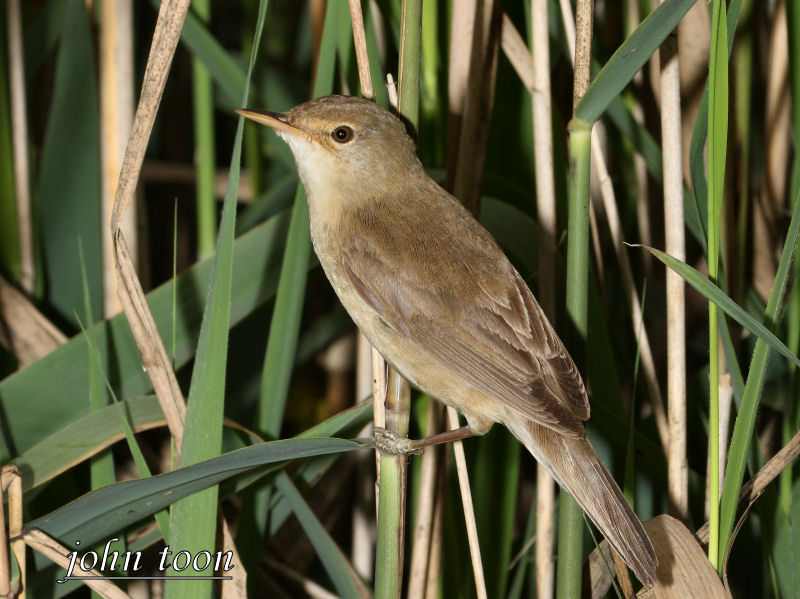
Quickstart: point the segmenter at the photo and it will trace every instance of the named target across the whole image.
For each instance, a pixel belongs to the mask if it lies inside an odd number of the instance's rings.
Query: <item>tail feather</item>
[[[551,473],[555,480],[571,494],[615,550],[645,585],[652,586],[655,582],[656,559],[654,549],[640,521],[626,501],[615,481],[599,459],[591,445],[586,439],[565,436],[532,421],[504,423],[544,467]]]

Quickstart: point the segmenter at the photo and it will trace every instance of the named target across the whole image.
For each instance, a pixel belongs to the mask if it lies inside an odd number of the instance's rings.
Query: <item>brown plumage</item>
[[[505,425],[573,496],[643,583],[651,585],[655,579],[655,555],[648,537],[614,481],[586,439],[583,422],[589,417],[589,402],[579,372],[528,288],[489,233],[450,195],[425,174],[401,119],[370,101],[332,95],[301,104],[285,114],[239,111],[247,117],[274,128],[291,147],[308,196],[313,245],[331,284],[357,325],[387,361],[421,390],[462,412],[476,435],[486,433],[495,421]]]

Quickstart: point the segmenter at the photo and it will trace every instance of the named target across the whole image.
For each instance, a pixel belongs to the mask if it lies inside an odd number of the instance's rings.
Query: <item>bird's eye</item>
[[[353,130],[349,126],[343,125],[334,129],[331,133],[331,137],[337,142],[343,144],[349,142],[353,137]]]

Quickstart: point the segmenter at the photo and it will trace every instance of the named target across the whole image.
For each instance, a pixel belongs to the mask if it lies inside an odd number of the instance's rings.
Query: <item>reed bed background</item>
[[[536,294],[582,370],[592,398],[588,435],[651,533],[661,561],[662,597],[800,597],[800,483],[794,461],[800,449],[800,297],[797,252],[800,175],[800,12],[794,2],[597,1],[379,0],[239,1],[7,0],[0,22],[0,449],[5,512],[0,511],[0,595],[57,597],[90,592],[79,580],[63,584],[65,553],[81,547],[144,551],[146,563],[157,565],[160,548],[233,552],[230,582],[90,581],[99,596],[364,597],[633,597],[639,585],[617,565],[569,497],[559,493],[505,429],[406,459],[381,458],[380,512],[376,510],[376,459],[361,441],[387,397],[407,406],[409,435],[417,437],[457,424],[374,357],[335,298],[311,250],[306,203],[289,150],[274,134],[235,117],[242,106],[279,111],[329,92],[365,95],[388,107],[397,94],[427,170],[471,209],[498,240]]]

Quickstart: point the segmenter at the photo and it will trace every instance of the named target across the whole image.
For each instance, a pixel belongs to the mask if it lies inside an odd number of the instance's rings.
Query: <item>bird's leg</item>
[[[469,425],[440,433],[423,438],[414,440],[398,436],[389,430],[381,428],[375,428],[373,432],[372,443],[380,452],[390,454],[411,454],[420,455],[425,447],[461,440],[474,436],[480,436],[487,433],[492,424],[490,420],[479,417],[472,416],[467,418]]]
[[[421,439],[411,439],[400,437],[387,429],[381,428],[374,428],[372,442],[376,449],[382,453],[391,454],[412,454],[417,455],[422,454],[425,447],[464,439],[478,434],[469,425],[444,432]]]

